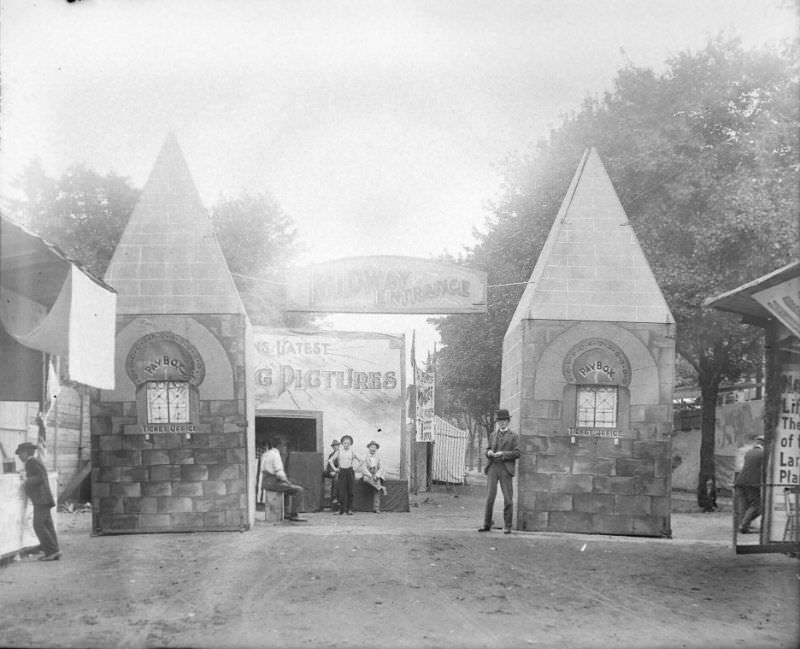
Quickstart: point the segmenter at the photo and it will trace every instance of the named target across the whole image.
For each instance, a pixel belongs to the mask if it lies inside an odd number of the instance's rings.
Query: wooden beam
[[[58,497],[58,503],[60,504],[66,500],[80,485],[84,479],[88,476],[91,470],[91,462],[87,461],[84,465],[73,477],[60,493]]]

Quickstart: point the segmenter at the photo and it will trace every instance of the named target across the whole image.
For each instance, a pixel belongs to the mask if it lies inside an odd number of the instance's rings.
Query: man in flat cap
[[[497,485],[499,481],[504,500],[504,534],[510,534],[512,526],[513,506],[513,477],[515,473],[515,462],[520,457],[519,436],[509,429],[510,415],[507,409],[498,409],[496,416],[497,427],[494,432],[489,435],[489,441],[486,453],[488,463],[484,470],[487,476],[488,493],[485,508],[483,526],[479,528],[478,532],[486,532],[490,530],[492,525],[492,517],[497,491]]]
[[[56,505],[50,489],[46,466],[35,456],[36,446],[28,441],[17,446],[16,453],[25,466],[24,489],[33,506],[33,525],[34,531],[39,541],[43,556],[38,559],[42,561],[49,561],[58,560],[61,555],[54,525],[50,510]]]
[[[757,436],[753,447],[746,452],[742,469],[737,476],[735,482],[735,496],[739,503],[739,507],[742,517],[738,524],[738,532],[744,534],[753,532],[749,524],[761,514],[761,494],[762,472],[764,451],[763,446],[764,436]]]

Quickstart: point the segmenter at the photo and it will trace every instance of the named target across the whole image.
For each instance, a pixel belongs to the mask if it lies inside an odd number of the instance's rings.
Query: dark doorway
[[[322,413],[313,411],[267,411],[268,415],[256,414],[256,452],[259,459],[266,448],[268,439],[278,438],[280,442],[278,446],[287,473],[291,481],[303,486],[306,490],[298,504],[297,512],[318,511],[322,508],[322,472],[324,465],[322,450]]]
[[[279,437],[285,442],[287,452],[317,452],[317,419],[312,417],[256,416],[256,447],[260,449],[266,448],[268,438]]]

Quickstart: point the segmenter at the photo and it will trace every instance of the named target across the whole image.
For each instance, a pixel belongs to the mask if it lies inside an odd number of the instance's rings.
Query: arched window
[[[617,427],[618,407],[618,387],[605,385],[578,385],[576,392],[577,407],[576,412],[576,425],[580,427],[601,428],[613,428]]]
[[[152,424],[161,423],[190,423],[190,394],[189,383],[185,381],[147,381],[146,386],[147,422]]]

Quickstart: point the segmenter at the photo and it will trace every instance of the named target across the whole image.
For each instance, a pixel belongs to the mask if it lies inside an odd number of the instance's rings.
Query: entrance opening
[[[256,416],[256,448],[261,449],[267,449],[267,439],[273,437],[280,437],[285,444],[285,452],[315,452],[319,450],[317,444],[317,418],[313,416],[300,416],[291,417],[275,416]]]
[[[259,461],[267,446],[267,439],[278,438],[280,442],[278,446],[286,471],[291,482],[302,485],[305,489],[304,496],[298,496],[297,512],[318,511],[322,508],[322,473],[324,465],[322,450],[322,413],[315,411],[285,411],[267,411],[269,415],[256,415],[255,422],[256,454]],[[259,482],[257,479],[257,503],[263,502],[258,487]]]

